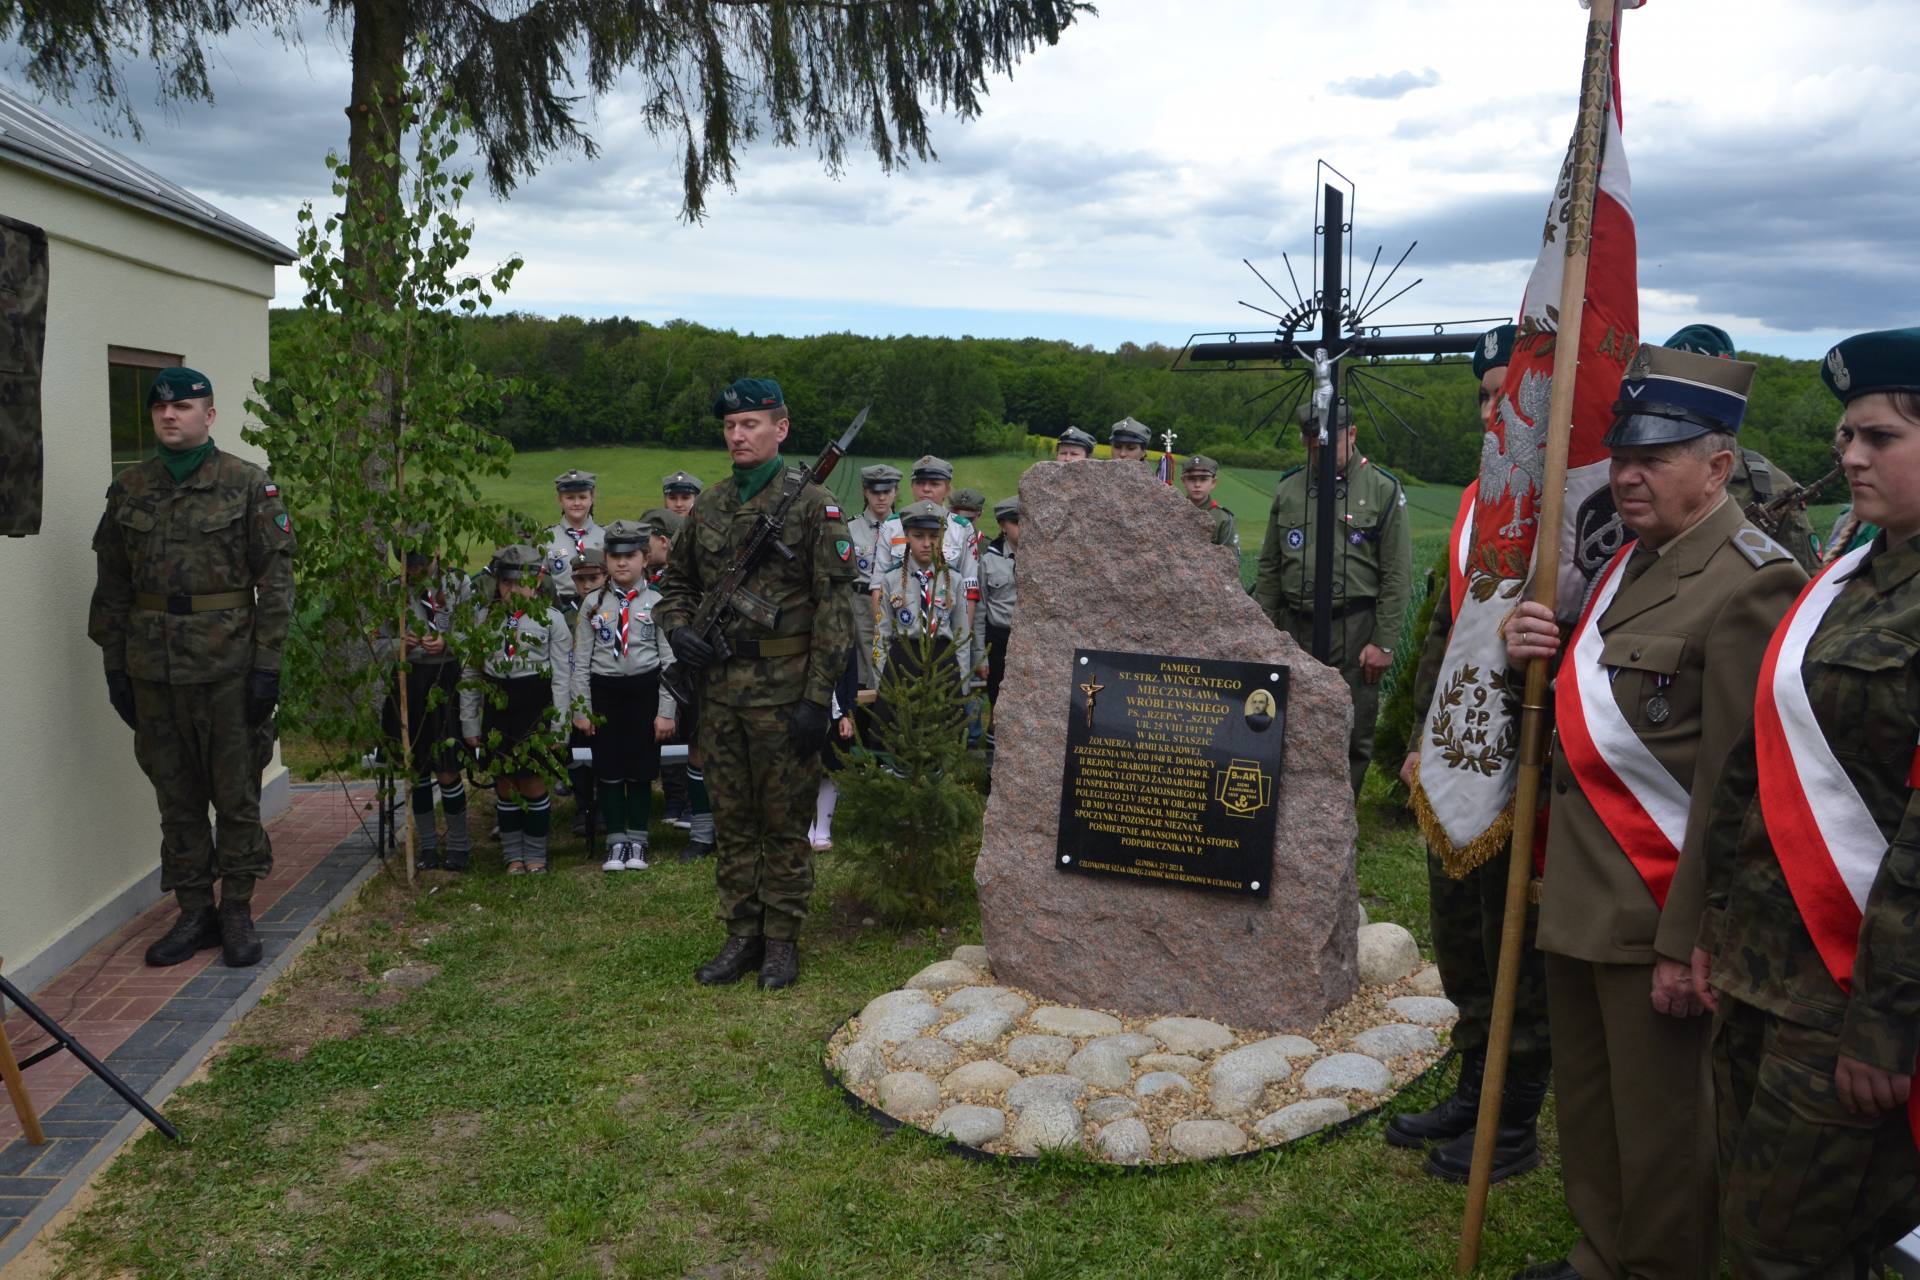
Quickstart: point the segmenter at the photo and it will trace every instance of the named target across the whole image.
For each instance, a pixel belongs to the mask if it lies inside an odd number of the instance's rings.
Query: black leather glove
[[[280,677],[277,671],[252,670],[246,677],[246,715],[250,725],[257,726],[265,722],[272,714],[279,699]]]
[[[110,703],[115,711],[130,729],[136,728],[135,698],[130,678],[124,671],[110,671],[105,674]]]
[[[715,648],[690,627],[684,625],[674,629],[669,636],[669,642],[677,661],[694,670],[703,670],[713,664],[717,656]]]
[[[830,708],[805,700],[795,705],[788,718],[789,738],[793,746],[804,754],[816,753],[826,745],[831,725]]]

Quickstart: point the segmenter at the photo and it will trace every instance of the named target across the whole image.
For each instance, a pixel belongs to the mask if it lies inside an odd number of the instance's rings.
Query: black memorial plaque
[[[1056,863],[1058,870],[1264,897],[1270,893],[1276,794],[1282,769],[1289,669],[1267,664],[1076,649],[1068,685],[1070,711]]]

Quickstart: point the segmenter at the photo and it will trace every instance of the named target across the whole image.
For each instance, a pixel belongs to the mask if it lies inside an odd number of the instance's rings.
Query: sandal
[[[535,862],[526,864],[525,870],[527,874],[543,874],[547,872],[549,865],[545,862]]]
[[[506,874],[511,876],[516,875],[522,875],[527,873],[527,867],[526,863],[517,859],[508,862],[506,866]]]

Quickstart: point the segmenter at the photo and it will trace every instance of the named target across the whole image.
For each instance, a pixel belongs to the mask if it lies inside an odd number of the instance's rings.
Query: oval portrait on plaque
[[[1256,732],[1263,732],[1272,725],[1277,711],[1277,706],[1272,694],[1264,688],[1256,688],[1247,697],[1244,708],[1245,718],[1250,728]]]

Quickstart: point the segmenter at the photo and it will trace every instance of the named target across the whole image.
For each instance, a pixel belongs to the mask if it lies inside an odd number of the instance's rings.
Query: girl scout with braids
[[[906,645],[919,637],[931,636],[945,643],[940,647],[955,658],[963,675],[968,668],[969,633],[964,585],[958,569],[939,551],[948,520],[946,509],[931,499],[911,503],[900,515],[908,552],[886,576],[875,581],[884,598],[875,641],[875,668],[877,676],[890,661],[914,662]]]
[[[615,520],[605,531],[609,583],[583,601],[575,634],[572,691],[575,727],[591,736],[598,803],[607,826],[607,855],[602,871],[645,870],[652,784],[659,771],[660,744],[674,733],[678,704],[660,682],[660,673],[674,661],[667,639],[653,618],[661,595],[645,581],[646,563],[654,532],[649,523]]]
[[[498,599],[480,613],[476,626],[492,637],[491,648],[480,667],[466,666],[461,687],[461,723],[468,745],[485,750],[494,761],[499,832],[508,875],[546,871],[551,803],[544,773],[559,769],[551,748],[564,737],[570,695],[572,640],[562,615],[542,595],[542,554],[529,545],[502,547],[490,565]]]

